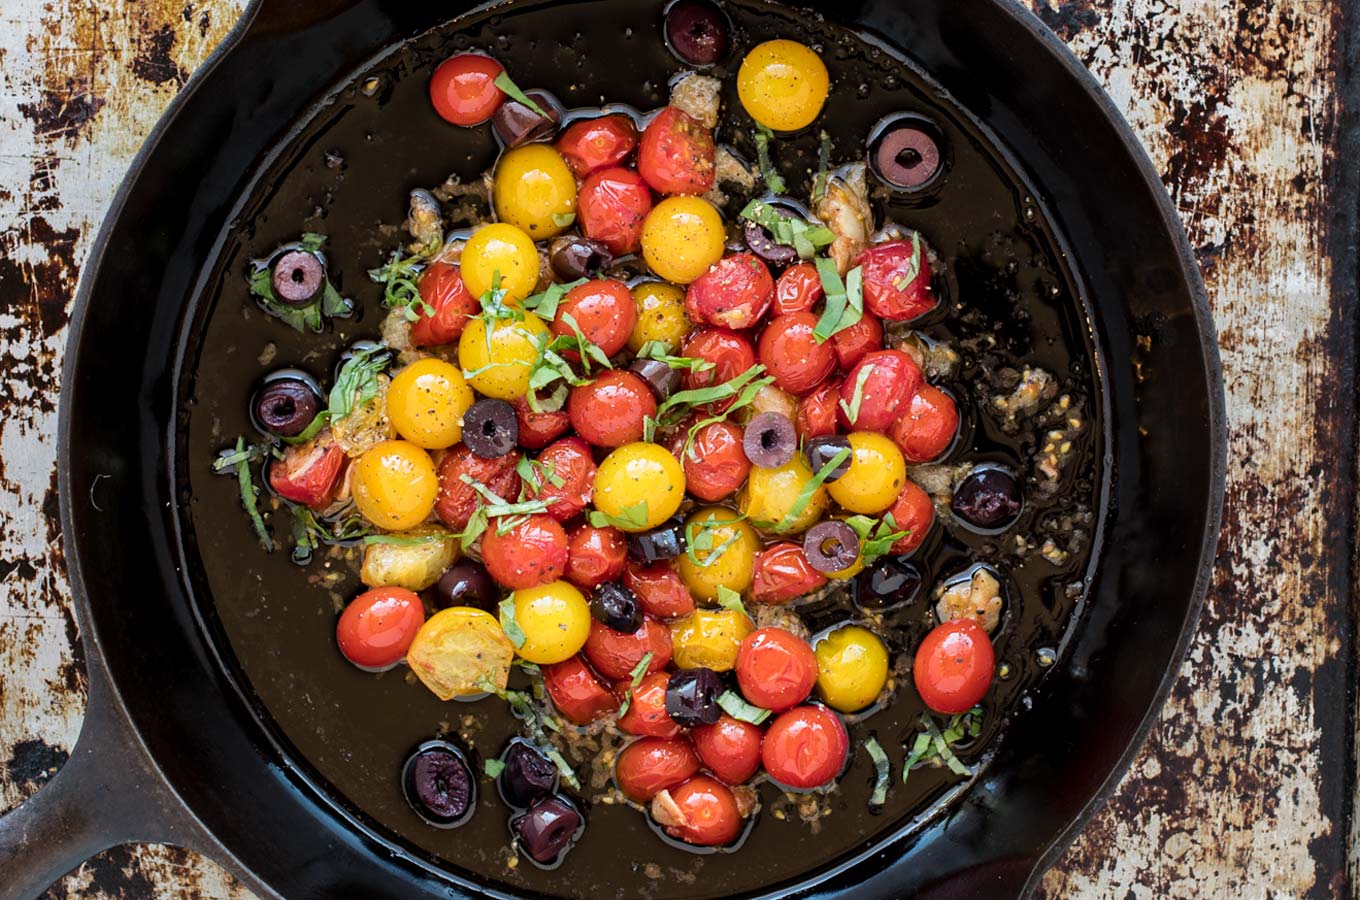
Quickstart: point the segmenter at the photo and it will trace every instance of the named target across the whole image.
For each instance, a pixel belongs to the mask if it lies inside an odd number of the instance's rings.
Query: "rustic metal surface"
[[[1151,739],[1115,795],[1043,882],[1045,898],[1353,897],[1346,852],[1353,788],[1348,685],[1353,657],[1349,573],[1354,407],[1352,308],[1332,300],[1332,186],[1341,114],[1336,96],[1345,21],[1340,1],[1309,0],[1031,0],[1032,6],[1100,78],[1146,144],[1199,252],[1219,326],[1227,376],[1232,453],[1225,533],[1213,590],[1188,662]],[[62,564],[54,471],[58,377],[70,298],[90,241],[125,168],[162,109],[233,24],[246,0],[3,0],[0,9],[0,430],[0,811],[36,791],[67,758],[84,712],[84,672]],[[222,869],[192,853],[165,847],[118,848],[88,863],[53,889],[53,898],[250,898]]]

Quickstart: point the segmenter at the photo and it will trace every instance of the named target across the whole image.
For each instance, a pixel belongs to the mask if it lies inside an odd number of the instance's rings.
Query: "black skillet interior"
[[[1158,192],[1095,96],[1030,23],[1007,8],[978,2],[919,4],[908,18],[888,4],[840,4],[827,14],[907,50],[965,109],[1013,150],[1068,247],[1073,268],[1084,279],[1101,345],[1109,404],[1106,470],[1113,475],[1107,544],[1082,620],[1034,707],[1008,731],[984,777],[947,816],[889,841],[858,846],[865,856],[852,868],[824,859],[821,890],[853,888],[861,896],[897,896],[933,885],[944,893],[1016,892],[1052,844],[1080,815],[1138,737],[1197,608],[1206,538],[1216,530],[1221,444],[1216,368],[1196,278]],[[281,758],[219,667],[219,648],[206,641],[186,593],[203,586],[195,571],[182,578],[178,483],[164,477],[177,465],[167,423],[185,424],[175,407],[186,340],[217,284],[203,262],[228,258],[222,237],[236,197],[261,193],[249,180],[274,148],[286,145],[318,156],[327,146],[281,140],[307,109],[382,47],[451,16],[454,10],[412,11],[397,3],[338,3],[301,23],[268,7],[180,110],[145,161],[86,289],[90,300],[72,356],[65,415],[67,509],[73,568],[84,587],[94,630],[129,710],[171,782],[244,869],[285,896],[419,896],[440,890],[415,862],[397,858],[344,807],[332,808],[307,785],[314,772]],[[446,175],[450,162],[434,158],[427,171],[394,172],[393,185],[374,185],[386,221],[399,221],[402,189]],[[99,514],[70,498],[83,496],[98,474],[119,500],[111,513]],[[325,720],[347,711],[326,707],[312,712],[320,734],[311,752],[325,753]],[[271,238],[295,228],[294,222],[259,222]],[[198,546],[240,547],[224,539],[208,541],[198,527]],[[148,348],[142,365],[130,363],[128,347]],[[199,390],[227,373],[198,372]],[[1136,360],[1134,336],[1153,339]],[[590,19],[605,41],[611,20]],[[319,111],[322,120],[342,109],[344,100]],[[331,611],[315,608],[318,630]],[[359,775],[390,782],[390,771]]]

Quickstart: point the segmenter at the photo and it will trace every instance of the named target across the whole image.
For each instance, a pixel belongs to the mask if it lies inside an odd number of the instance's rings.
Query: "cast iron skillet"
[[[30,898],[85,858],[115,843],[153,840],[192,847],[217,859],[263,898],[401,898],[493,896],[396,850],[341,807],[326,800],[267,736],[226,674],[198,619],[185,572],[173,469],[183,319],[204,286],[203,260],[215,257],[232,202],[263,158],[329,85],[387,46],[474,5],[409,3],[402,0],[327,0],[305,4],[260,0],[172,106],[132,167],[90,255],[76,302],[63,382],[60,466],[63,534],[89,671],[89,712],[69,764],[31,801],[0,820],[0,898]],[[1039,22],[1004,0],[917,0],[906,13],[888,0],[838,0],[810,5],[838,21],[904,49],[987,129],[1002,136],[1036,185],[1091,296],[1125,298],[1094,309],[1111,438],[1105,468],[1111,479],[1104,551],[1082,618],[1037,704],[1006,733],[985,773],[961,801],[920,829],[905,829],[778,894],[796,897],[1022,897],[1115,785],[1145,736],[1184,656],[1206,587],[1217,534],[1226,450],[1221,377],[1213,328],[1193,257],[1153,168],[1094,81]]]

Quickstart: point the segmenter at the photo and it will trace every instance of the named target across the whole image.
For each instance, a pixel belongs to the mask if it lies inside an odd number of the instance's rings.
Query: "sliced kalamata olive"
[[[497,783],[502,797],[508,805],[525,810],[537,801],[554,793],[558,786],[559,771],[556,765],[539,749],[523,738],[516,738],[510,742],[500,758],[503,768],[498,776]]]
[[[895,557],[889,557],[879,561],[874,567],[864,572],[858,579],[856,601],[859,606],[868,609],[878,610],[905,605],[916,599],[925,583],[925,577],[919,568],[911,562]]]
[[[548,867],[557,863],[584,828],[584,819],[571,801],[561,795],[556,795],[539,800],[525,812],[511,820],[511,827],[521,848],[537,863]]]
[[[593,593],[590,605],[591,614],[599,622],[612,630],[627,634],[635,634],[641,627],[644,620],[642,608],[634,592],[622,584],[615,582],[608,582],[598,586]]]
[[[789,462],[797,451],[798,440],[795,426],[789,418],[777,412],[764,412],[756,416],[747,424],[743,439],[743,449],[748,459],[755,465],[764,468],[778,468]]]
[[[266,432],[281,437],[294,437],[306,430],[315,418],[320,408],[321,398],[313,386],[300,378],[280,377],[267,380],[256,394],[253,404],[253,410],[256,421]]]
[[[667,10],[664,32],[666,40],[673,53],[688,65],[701,67],[713,65],[724,59],[728,53],[730,27],[726,16],[713,4],[704,0],[679,0]]]
[[[665,362],[653,359],[636,359],[629,366],[630,370],[641,377],[647,384],[659,401],[665,401],[679,387],[681,380],[681,373]]]
[[[325,276],[324,266],[314,253],[303,250],[294,250],[285,253],[274,262],[272,277],[274,294],[281,301],[289,305],[300,306],[310,303],[321,289]]]
[[[671,676],[667,684],[665,699],[666,711],[674,721],[684,728],[716,723],[723,712],[717,701],[725,689],[720,675],[711,669],[700,667],[679,670]]]
[[[755,222],[746,221],[743,226],[743,235],[747,248],[753,253],[769,264],[779,266],[789,265],[797,261],[798,257],[797,251],[793,247],[777,243],[767,229]]]
[[[804,453],[812,472],[818,473],[842,452],[851,450],[851,445],[847,437],[840,435],[831,435],[811,439],[804,445]],[[826,483],[834,482],[846,474],[851,464],[851,455],[847,455],[841,463],[824,478]]]
[[[463,560],[453,565],[440,576],[435,586],[435,605],[441,609],[453,607],[471,607],[493,612],[500,599],[500,593],[493,580],[482,565],[470,560]]]
[[[812,567],[825,574],[832,574],[844,571],[853,566],[859,557],[860,541],[855,531],[844,522],[832,520],[819,523],[808,530],[804,538],[804,553]]]
[[[1020,485],[1014,474],[1000,466],[984,465],[977,467],[964,478],[953,494],[952,509],[956,516],[968,524],[983,530],[999,530],[1010,526],[1019,516],[1023,503]]]
[[[504,400],[486,398],[476,401],[463,415],[462,439],[473,455],[485,459],[499,458],[512,451],[518,443],[519,431],[518,420],[513,406]]]
[[[524,104],[514,99],[506,99],[496,111],[492,119],[493,130],[497,138],[507,147],[516,147],[533,141],[550,133],[561,120],[561,109],[555,97],[549,92],[536,89],[525,93],[549,116],[545,118]]]
[[[613,264],[613,255],[603,243],[578,236],[569,236],[556,239],[550,246],[549,261],[555,275],[564,282],[593,277]]]
[[[628,535],[628,551],[630,558],[645,563],[649,563],[672,559],[685,552],[686,542],[683,524],[677,521],[671,521],[649,532]]]
[[[431,741],[422,744],[406,763],[403,775],[403,782],[407,800],[418,815],[428,823],[438,828],[454,828],[465,823],[475,809],[476,785],[461,749],[445,741]]]
[[[940,169],[941,153],[935,137],[926,130],[913,124],[904,123],[887,131],[879,140],[872,154],[872,160],[878,175],[894,186],[910,189],[920,188],[932,180]]]

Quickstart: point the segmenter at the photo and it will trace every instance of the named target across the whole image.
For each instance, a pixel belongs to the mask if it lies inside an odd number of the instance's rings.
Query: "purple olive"
[[[716,723],[721,717],[723,712],[717,701],[725,689],[721,676],[710,668],[699,667],[676,671],[668,681],[665,696],[666,711],[675,722],[684,728]]]
[[[507,147],[517,147],[549,134],[561,120],[561,109],[555,97],[547,91],[535,89],[525,93],[548,115],[547,119],[526,105],[512,98],[507,98],[495,112],[492,119],[493,130],[497,138]]]
[[[593,618],[610,629],[625,634],[635,634],[642,626],[644,620],[643,611],[636,594],[624,585],[616,582],[607,582],[600,585],[594,590],[590,604],[590,610]]]
[[[765,412],[756,416],[747,424],[743,439],[743,448],[746,456],[755,465],[764,468],[778,468],[789,462],[796,453],[798,441],[794,424],[785,416],[776,412]]]
[[[933,179],[940,169],[941,155],[938,143],[933,136],[921,128],[903,124],[887,132],[879,141],[872,157],[877,172],[885,180],[895,186],[911,189],[920,188]]]
[[[321,398],[315,387],[301,378],[289,376],[271,378],[264,383],[254,398],[252,407],[255,420],[264,431],[279,437],[295,437],[305,431],[315,418],[320,408]]]
[[[526,809],[539,800],[552,794],[558,787],[559,772],[556,765],[539,749],[523,738],[512,739],[500,759],[504,767],[498,776],[497,783],[502,797],[508,805],[522,809]]]
[[[755,222],[747,220],[743,226],[743,234],[747,249],[769,264],[777,266],[790,265],[798,260],[798,253],[793,247],[777,243],[767,229]]]
[[[645,563],[652,563],[675,558],[685,552],[686,542],[683,524],[677,521],[671,521],[649,532],[628,535],[628,554],[631,559]]]
[[[951,506],[956,516],[966,523],[982,530],[1001,530],[1013,524],[1021,512],[1023,501],[1021,490],[1015,475],[1006,469],[992,465],[982,465],[973,469],[962,481],[954,493]]]
[[[519,434],[518,420],[513,406],[504,400],[485,398],[473,404],[463,415],[462,439],[473,455],[485,459],[500,458],[511,452],[517,446]]]
[[[804,453],[812,472],[818,473],[840,454],[851,450],[851,445],[847,437],[840,435],[830,435],[811,439],[804,445]],[[853,455],[848,453],[840,464],[825,477],[825,483],[834,482],[846,474],[850,467]]]
[[[441,575],[435,586],[435,604],[440,609],[455,607],[471,607],[493,612],[501,599],[500,593],[493,580],[483,566],[470,560],[464,560],[452,566]]]
[[[476,787],[469,767],[461,750],[448,742],[435,740],[422,744],[406,763],[403,775],[403,782],[407,800],[418,815],[429,824],[439,828],[453,828],[464,824],[475,810]]]
[[[725,15],[713,4],[704,0],[679,0],[667,10],[664,31],[666,40],[673,53],[684,62],[693,66],[711,66],[725,58],[728,52],[730,27]]]
[[[584,820],[580,813],[569,800],[561,795],[555,795],[538,801],[524,813],[512,819],[510,824],[519,845],[533,861],[545,866],[555,865],[584,829]]]
[[[808,530],[804,537],[804,552],[811,566],[824,574],[834,574],[851,568],[859,558],[860,541],[856,532],[846,523],[835,520],[820,522]]]
[[[670,397],[680,385],[681,373],[665,362],[652,359],[636,359],[629,367],[631,371],[640,376],[647,384],[659,402]]]
[[[879,610],[908,604],[917,598],[925,582],[925,577],[919,568],[911,562],[895,557],[882,559],[857,579],[856,603],[863,608]]]
[[[606,246],[600,242],[577,236],[558,237],[550,246],[549,262],[554,274],[564,282],[568,282],[595,276],[613,264],[613,256]]]
[[[294,250],[285,253],[274,262],[272,276],[274,294],[283,303],[294,306],[303,306],[313,301],[320,291],[325,278],[324,266],[315,254],[304,250]]]

